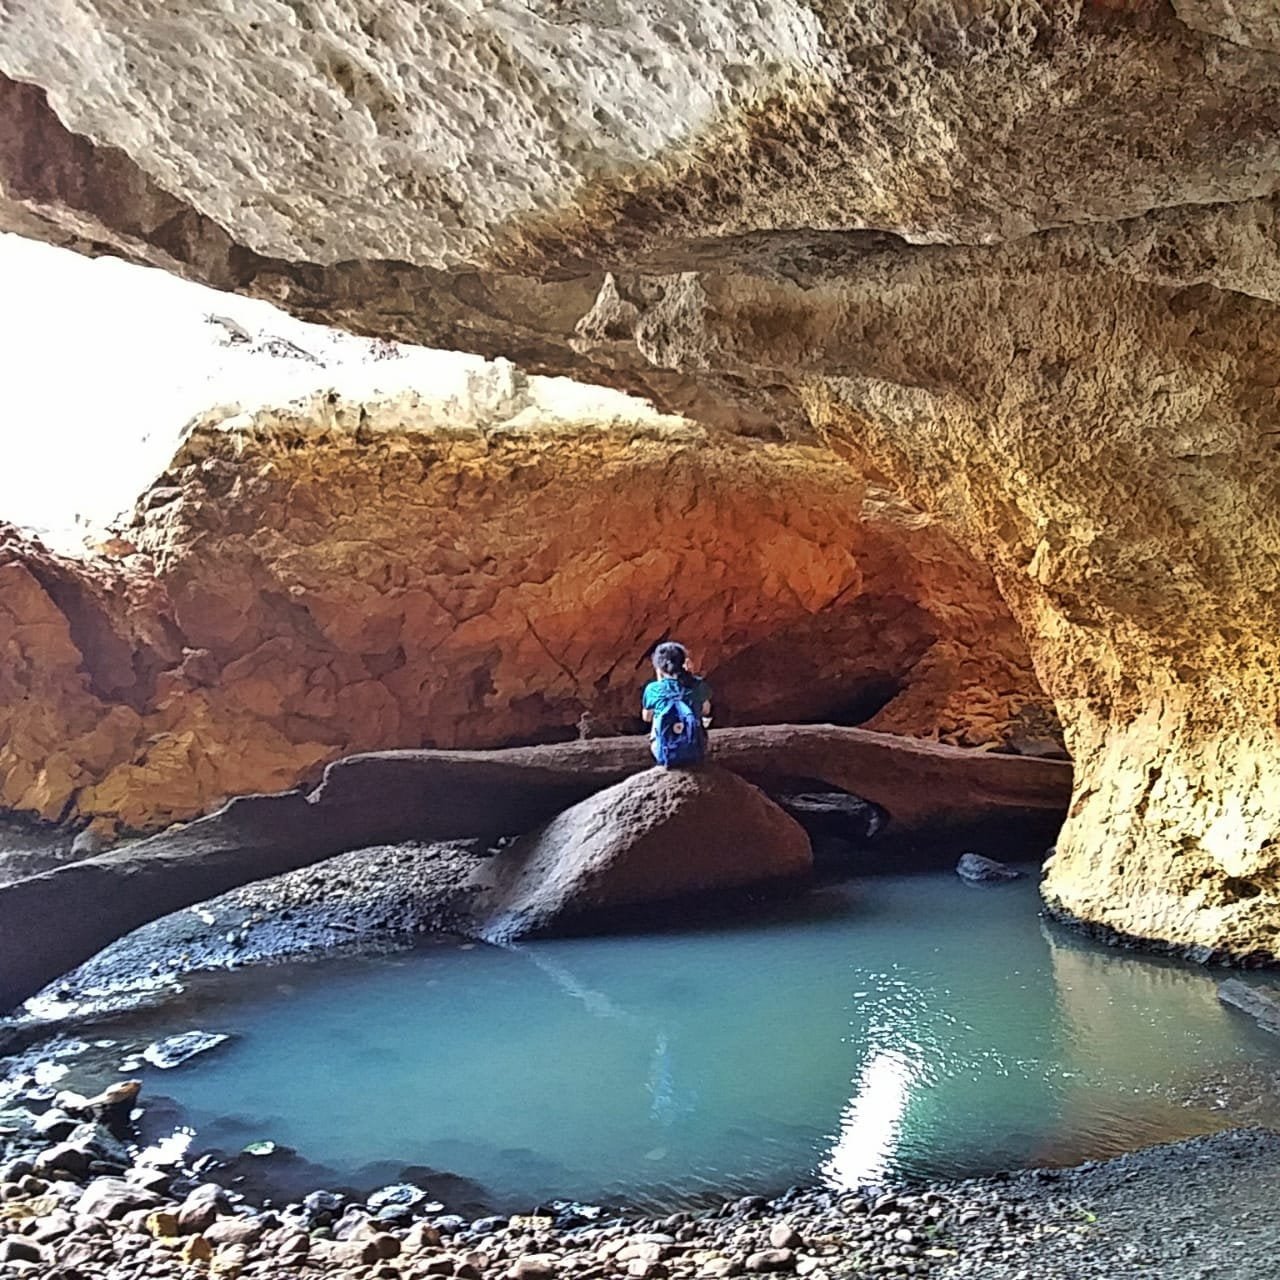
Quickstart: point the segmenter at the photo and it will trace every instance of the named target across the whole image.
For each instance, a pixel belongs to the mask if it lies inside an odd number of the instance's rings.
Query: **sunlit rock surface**
[[[1275,191],[1280,170],[1280,46],[1273,6],[1244,0],[1090,0],[1086,3],[712,3],[651,14],[603,3],[457,6],[261,3],[223,15],[155,0],[27,0],[0,17],[4,128],[0,156],[4,225],[89,251],[112,250],[371,332],[482,352],[643,391],[721,431],[832,442],[871,476],[939,519],[994,571],[1062,718],[1077,767],[1077,797],[1048,878],[1047,895],[1063,911],[1126,933],[1194,947],[1276,955],[1280,916],[1277,643],[1280,464],[1275,447],[1280,282]]]

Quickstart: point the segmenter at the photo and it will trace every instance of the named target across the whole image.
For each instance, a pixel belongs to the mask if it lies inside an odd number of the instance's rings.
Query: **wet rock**
[[[428,1192],[412,1184],[405,1183],[386,1186],[371,1194],[366,1202],[370,1211],[375,1214],[389,1206],[410,1210],[422,1205],[430,1198]]]
[[[88,858],[102,852],[109,847],[110,842],[104,834],[90,825],[76,835],[71,846],[72,853],[78,858]]]
[[[163,1170],[144,1166],[133,1166],[126,1170],[123,1176],[128,1181],[147,1190],[162,1194],[168,1191],[172,1180],[172,1175]]]
[[[329,1225],[342,1213],[346,1199],[340,1194],[318,1189],[305,1196],[302,1202],[302,1208],[304,1219],[310,1227]]]
[[[80,1144],[68,1141],[57,1144],[41,1152],[36,1158],[34,1166],[36,1172],[42,1176],[47,1176],[57,1172],[64,1172],[75,1178],[83,1177],[88,1171],[91,1160],[90,1154]]]
[[[162,1069],[172,1069],[198,1055],[209,1051],[228,1041],[230,1037],[225,1034],[194,1030],[165,1038],[148,1046],[143,1051],[142,1057],[152,1065]]]
[[[1023,873],[1005,864],[976,853],[969,852],[962,855],[957,863],[956,872],[959,877],[969,883],[976,884],[986,884],[1006,882],[1022,878]]]
[[[60,1109],[55,1107],[36,1118],[32,1126],[33,1132],[53,1142],[59,1142],[67,1138],[78,1126],[80,1121]]]
[[[1267,989],[1250,985],[1237,978],[1230,978],[1219,984],[1217,991],[1219,1001],[1248,1015],[1263,1029],[1274,1034],[1280,1034],[1280,996]]]
[[[803,826],[812,838],[834,838],[856,846],[866,844],[884,827],[887,817],[879,806],[847,792],[832,790],[810,791],[779,794],[774,797],[779,806]]]
[[[0,1166],[0,1183],[16,1183],[23,1178],[32,1175],[34,1171],[34,1165],[30,1160],[23,1158],[16,1158]]]
[[[129,1080],[115,1083],[85,1102],[84,1109],[93,1118],[114,1128],[127,1123],[137,1102],[142,1086],[139,1080]]]

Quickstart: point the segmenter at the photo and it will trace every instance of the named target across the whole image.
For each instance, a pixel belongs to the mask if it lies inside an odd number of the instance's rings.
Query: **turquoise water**
[[[769,1191],[812,1179],[846,1187],[896,1175],[963,1176],[1017,1165],[1071,1161],[1226,1125],[1229,1117],[1179,1105],[1179,1094],[1207,1077],[1280,1062],[1275,1043],[1217,1004],[1212,973],[1098,947],[1041,920],[1032,882],[979,890],[942,874],[879,878],[821,889],[752,918],[670,932],[539,942],[508,951],[450,943],[388,958],[320,963],[218,976],[216,990],[177,1013],[141,1016],[135,1032],[152,1036],[190,1029],[232,1033],[235,1040],[172,1071],[145,1070],[146,1090],[176,1098],[202,1144],[235,1149],[264,1138],[286,1145],[353,1184],[390,1180],[390,1166],[428,1166],[473,1180],[492,1208],[525,1208],[555,1196],[658,1210],[733,1191]]]

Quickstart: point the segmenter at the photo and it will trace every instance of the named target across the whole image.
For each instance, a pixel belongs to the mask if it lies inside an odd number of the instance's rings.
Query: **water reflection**
[[[894,1171],[898,1144],[913,1085],[921,1077],[921,1064],[900,1051],[880,1050],[866,1063],[856,1082],[856,1092],[841,1116],[839,1132],[821,1168],[822,1177],[836,1186],[850,1188],[885,1177]]]

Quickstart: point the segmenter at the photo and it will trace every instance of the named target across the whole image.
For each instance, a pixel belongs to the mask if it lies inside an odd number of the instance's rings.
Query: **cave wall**
[[[1047,711],[1023,643],[990,575],[933,522],[867,489],[858,473],[818,448],[721,439],[676,418],[599,423],[549,421],[535,406],[495,423],[468,422],[412,394],[361,403],[327,393],[283,409],[214,413],[193,425],[170,468],[140,500],[130,526],[88,562],[62,560],[9,536],[0,605],[13,619],[10,650],[21,655],[0,701],[7,757],[0,757],[0,803],[44,817],[142,829],[207,811],[231,795],[293,787],[341,754],[390,747],[479,747],[571,737],[612,732],[641,730],[636,711],[650,646],[668,634],[680,637],[715,686],[719,723],[839,719],[962,745],[1018,745],[1027,716]]]
[[[1276,670],[1276,304],[1280,294],[1276,188],[1280,185],[1280,46],[1273,6],[1260,0],[989,0],[824,0],[677,6],[663,21],[601,1],[473,9],[305,0],[219,17],[154,0],[18,0],[0,19],[0,86],[9,109],[0,139],[0,215],[6,225],[90,252],[116,251],[370,332],[518,358],[526,365],[642,391],[722,432],[825,443],[873,481],[939,521],[994,573],[1062,719],[1077,768],[1076,797],[1045,887],[1056,909],[1113,930],[1209,953],[1280,955]],[[424,88],[424,67],[458,92]]]

